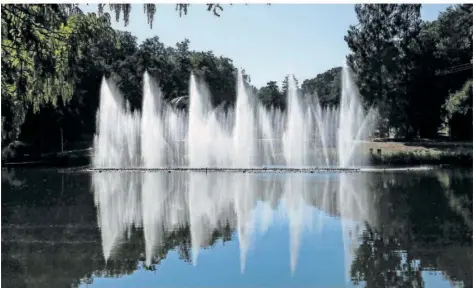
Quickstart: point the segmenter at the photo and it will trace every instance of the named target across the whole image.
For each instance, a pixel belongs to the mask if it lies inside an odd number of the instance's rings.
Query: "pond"
[[[369,172],[269,173],[244,173],[138,172],[66,173],[45,169],[2,169],[2,287],[129,287],[402,287],[421,285],[428,287],[473,287],[473,239],[472,208],[473,170],[448,170]]]

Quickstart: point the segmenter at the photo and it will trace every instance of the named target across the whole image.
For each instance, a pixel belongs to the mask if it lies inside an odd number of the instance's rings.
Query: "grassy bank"
[[[467,167],[473,167],[473,142],[465,142],[431,141],[426,140],[422,141],[409,142],[393,141],[381,141],[365,142],[362,149],[366,151],[373,150],[370,154],[372,165],[379,165],[447,165]]]
[[[421,152],[400,151],[396,152],[383,154],[371,154],[371,165],[392,165],[394,166],[403,165],[409,166],[412,165],[446,165],[466,167],[473,167],[473,153],[465,151],[466,152],[448,152],[432,153],[423,151]]]

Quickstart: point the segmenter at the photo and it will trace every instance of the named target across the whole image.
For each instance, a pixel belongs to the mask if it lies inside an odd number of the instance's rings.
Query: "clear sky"
[[[205,51],[212,50],[216,56],[230,57],[238,68],[244,68],[250,75],[253,86],[260,87],[272,80],[280,82],[289,73],[293,73],[300,81],[311,78],[333,67],[341,65],[349,51],[344,39],[349,26],[357,23],[353,4],[329,4],[261,5],[225,5],[220,18],[216,17],[202,4],[194,4],[189,7],[187,15],[180,18],[174,4],[158,4],[152,30],[147,23],[147,19],[143,11],[143,4],[133,4],[129,24],[126,28],[123,22],[112,21],[112,26],[116,29],[129,31],[138,38],[139,43],[147,38],[157,36],[165,45],[172,46],[186,38],[190,40],[191,50]],[[424,4],[422,10],[423,20],[434,20],[448,5]],[[98,12],[95,4],[84,5],[80,8],[85,12]],[[109,12],[108,5],[103,11]]]

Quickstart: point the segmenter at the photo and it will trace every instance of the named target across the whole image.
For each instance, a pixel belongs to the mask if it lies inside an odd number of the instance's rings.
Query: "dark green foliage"
[[[373,202],[377,214],[376,224],[366,222],[358,240],[360,244],[356,250],[350,271],[352,281],[357,285],[363,283],[363,287],[427,287],[422,275],[424,271],[441,270],[453,286],[472,287],[472,272],[471,236],[473,231],[469,217],[472,203],[471,184],[471,172],[467,170],[439,170],[434,171],[398,174],[387,172],[372,178],[369,189],[376,192]]]
[[[301,89],[303,94],[308,95],[318,95],[321,106],[331,106],[338,105],[340,99],[341,93],[341,67],[335,67],[321,74],[319,74],[314,78],[306,80],[302,83]]]
[[[270,81],[263,87],[259,89],[258,93],[258,97],[261,102],[267,107],[284,108],[286,104],[284,95],[280,90],[278,86],[276,81]]]
[[[467,140],[473,138],[473,115],[472,111],[473,99],[473,80],[471,80],[466,82],[464,86],[460,90],[456,92],[451,94],[448,98],[443,107],[446,112],[446,121],[448,122],[450,129],[450,134],[452,138],[462,140]]]
[[[109,4],[110,11],[115,14],[115,20],[118,22],[123,15],[123,20],[126,27],[129,22],[129,18],[132,8],[131,4]],[[153,26],[153,21],[155,16],[156,8],[156,4],[143,4],[144,12],[147,18],[149,24],[152,29]],[[214,16],[220,17],[220,12],[223,12],[223,7],[219,4],[206,4],[207,8],[207,11],[212,12]],[[176,4],[176,12],[177,10],[180,16],[187,15],[189,4]],[[106,4],[98,4],[98,11],[99,15],[103,15],[103,10]]]
[[[14,140],[20,134],[20,127],[29,111],[36,113],[40,111],[42,107],[50,105],[57,107],[63,106],[71,100],[76,92],[78,81],[84,77],[78,70],[77,61],[83,57],[83,53],[88,50],[91,44],[95,44],[99,41],[107,41],[111,46],[115,43],[114,34],[107,17],[97,17],[93,15],[84,15],[73,9],[65,9],[69,6],[55,5],[2,5],[2,107],[2,129],[2,140]]]
[[[394,128],[398,137],[435,137],[442,122],[444,111],[442,107],[450,92],[460,89],[472,75],[471,67],[468,63],[472,60],[473,36],[473,5],[465,4],[452,6],[440,14],[438,20],[431,22],[423,22],[420,18],[420,5],[383,5],[368,4],[364,5],[356,5],[355,9],[359,23],[355,26],[351,26],[345,39],[352,52],[348,57],[348,63],[357,75],[359,89],[364,101],[369,104],[374,104],[379,108],[381,116],[387,120],[388,128]],[[451,69],[460,65],[471,69]],[[450,70],[456,73],[438,73]]]

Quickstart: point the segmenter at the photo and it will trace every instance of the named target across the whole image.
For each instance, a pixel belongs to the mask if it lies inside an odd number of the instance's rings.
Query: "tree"
[[[438,77],[438,72],[470,61],[472,45],[472,5],[457,5],[440,14],[439,19],[432,22],[422,22],[420,18],[420,5],[356,5],[355,10],[360,24],[351,26],[345,39],[352,52],[348,57],[348,63],[357,75],[359,89],[365,104],[377,106],[382,118],[388,120],[388,128],[393,128],[397,137],[435,137],[442,120],[442,105],[451,90],[458,90],[469,76],[464,72],[451,77]],[[429,105],[424,105],[428,101]]]
[[[192,53],[189,48],[190,42],[187,38],[186,40],[180,42],[176,44],[175,55],[175,72],[173,73],[174,77],[174,81],[176,84],[174,95],[177,96],[188,95],[189,80],[189,76],[191,73],[192,68],[191,65],[191,57]]]
[[[419,5],[387,5],[368,4],[364,5],[355,5],[355,11],[360,24],[351,26],[345,39],[353,53],[348,56],[348,64],[357,75],[360,92],[367,106],[373,105],[378,108],[383,118],[389,119],[389,126],[396,128],[404,128],[405,120],[400,112],[405,109],[408,97],[406,91],[408,84],[410,63],[409,58],[410,44],[418,30]],[[399,82],[403,83],[404,89],[400,90]]]
[[[339,104],[341,93],[341,75],[342,67],[335,67],[323,73],[319,74],[314,78],[304,80],[301,86],[302,93],[306,95],[317,95],[322,106],[335,106]]]
[[[280,90],[278,86],[276,81],[270,81],[264,86],[260,88],[257,94],[258,98],[265,106],[270,107],[272,106],[276,108],[284,109],[286,105],[286,101],[285,96]]]
[[[123,15],[123,20],[126,27],[129,22],[129,18],[132,8],[131,4],[109,4],[110,10],[115,13],[115,18],[117,22],[120,20],[120,16]],[[144,4],[143,6],[145,14],[148,20],[148,23],[152,29],[152,27],[156,10],[156,4]],[[223,7],[219,4],[207,4],[207,11],[212,12],[215,16],[220,17],[220,12],[223,11]],[[178,11],[180,16],[182,16],[182,14],[187,15],[189,4],[176,4],[176,11]],[[106,4],[98,4],[98,11],[99,15],[103,15],[103,10]]]
[[[42,105],[56,105],[59,100],[66,102],[72,98],[74,87],[75,72],[73,68],[81,48],[94,39],[101,38],[105,35],[113,32],[106,17],[82,16],[80,12],[60,5],[2,5],[2,104],[4,103],[10,113],[2,109],[2,123],[6,129],[2,129],[2,139],[7,140],[15,139],[20,132],[19,128],[28,110],[38,111]]]
[[[472,125],[473,121],[472,114],[473,92],[473,80],[471,80],[466,82],[462,89],[450,95],[443,106],[446,112],[446,122],[448,122],[450,129],[450,133],[451,137],[458,139],[465,140],[471,140],[473,137],[473,127]]]
[[[212,104],[215,106],[224,105],[226,106],[235,104],[236,98],[236,90],[237,68],[233,65],[233,61],[231,59],[224,57],[216,57],[211,50],[207,52],[192,52],[191,61],[192,70],[195,74],[197,76],[204,80],[208,84],[212,97]]]
[[[73,76],[70,81],[73,88],[71,99],[66,101],[60,97],[56,103],[45,103],[41,105],[39,111],[29,108],[26,115],[25,120],[21,127],[20,140],[34,144],[38,149],[38,153],[42,152],[59,150],[61,146],[61,133],[64,142],[81,141],[84,137],[91,140],[95,130],[96,112],[99,102],[100,85],[104,76],[109,77],[113,76],[113,71],[118,71],[117,67],[130,51],[138,47],[133,48],[136,42],[133,38],[129,39],[127,33],[117,33],[113,32],[104,34],[97,38],[89,37],[88,41],[82,41],[78,48],[70,69]],[[93,20],[97,17],[92,15],[82,16]],[[90,22],[86,29],[93,29],[94,23]],[[87,36],[88,31],[77,30]],[[130,40],[131,44],[125,41]]]
[[[392,65],[394,53],[394,46],[391,41],[393,28],[391,22],[394,13],[395,5],[382,5],[368,4],[364,5],[358,4],[355,9],[359,23],[355,26],[350,26],[345,40],[353,53],[347,57],[348,64],[358,76],[360,92],[363,96],[365,101],[372,105],[380,106],[387,97],[388,85],[390,80],[388,70]]]
[[[460,67],[469,62],[471,57],[471,52],[473,48],[471,40],[473,36],[469,27],[473,26],[473,20],[470,16],[473,10],[473,5],[457,5],[449,7],[445,12],[440,13],[439,17],[436,21],[422,23],[417,46],[414,50],[414,65],[411,92],[414,97],[410,107],[416,111],[415,117],[411,120],[412,124],[422,137],[433,137],[437,135],[438,128],[442,124],[443,114],[442,106],[445,102],[448,95],[454,91],[459,90],[466,81],[471,78],[471,72],[465,69],[453,73],[447,72],[454,67]],[[426,101],[430,105],[425,105]]]
[[[416,62],[416,55],[414,54],[415,44],[419,41],[418,37],[420,30],[421,19],[420,12],[420,5],[398,5],[393,19],[395,31],[394,42],[395,47],[398,52],[397,61],[398,65],[394,66],[392,70],[394,74],[393,77],[394,84],[397,88],[389,93],[390,97],[388,98],[390,110],[390,121],[395,124],[400,131],[400,134],[409,137],[415,137],[418,133],[418,129],[412,125],[413,119],[416,115],[418,110],[413,103],[413,98],[422,96],[423,95],[411,93],[413,87],[416,83],[413,77],[413,70],[417,68]]]

